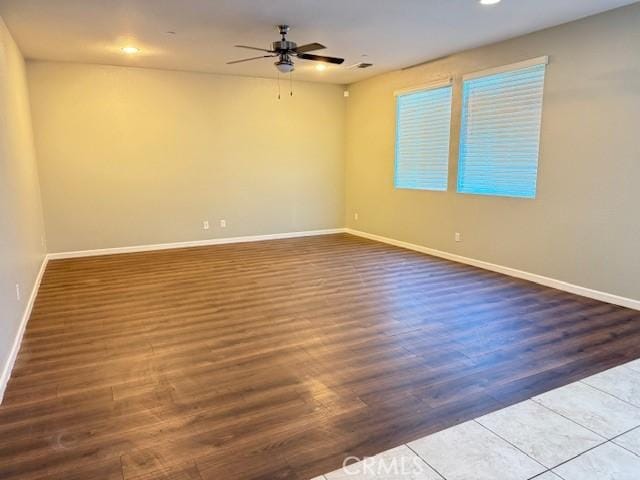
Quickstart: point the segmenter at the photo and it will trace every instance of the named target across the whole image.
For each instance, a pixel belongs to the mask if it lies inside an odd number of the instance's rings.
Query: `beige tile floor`
[[[409,443],[312,480],[600,480],[640,480],[640,359],[532,398],[526,401]]]

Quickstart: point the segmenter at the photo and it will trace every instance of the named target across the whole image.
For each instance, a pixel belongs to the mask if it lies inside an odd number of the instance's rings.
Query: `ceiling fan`
[[[312,43],[299,46],[294,42],[287,40],[286,37],[290,27],[287,25],[279,25],[278,28],[281,36],[281,40],[273,42],[271,49],[265,49],[256,47],[241,45],[234,45],[236,47],[260,51],[267,53],[267,54],[259,56],[227,62],[227,64],[233,64],[265,58],[279,58],[274,64],[281,73],[290,73],[295,69],[292,57],[296,57],[300,59],[336,64],[342,64],[345,59],[318,55],[306,53],[308,52],[327,48],[319,43]]]

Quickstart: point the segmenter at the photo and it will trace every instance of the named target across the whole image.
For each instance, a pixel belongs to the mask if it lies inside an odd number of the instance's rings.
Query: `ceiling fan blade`
[[[335,64],[342,64],[344,61],[344,59],[340,58],[324,56],[302,53],[297,53],[297,57],[301,59],[316,61]]]
[[[264,55],[260,56],[243,59],[227,62],[227,65],[240,63],[255,60],[265,58],[271,58],[277,56],[275,55]]]
[[[241,48],[254,50],[267,52],[272,53],[275,51],[262,48],[249,46],[243,45],[235,45],[235,47]]]
[[[307,44],[299,46],[294,50],[299,53],[304,53],[317,50],[323,49],[327,48],[325,46],[319,43],[309,43],[311,44]]]

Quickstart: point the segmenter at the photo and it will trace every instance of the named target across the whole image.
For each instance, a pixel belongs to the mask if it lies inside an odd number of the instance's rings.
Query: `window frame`
[[[533,199],[537,198],[538,192],[538,182],[540,166],[540,153],[542,129],[542,123],[544,99],[544,90],[546,83],[547,66],[549,62],[548,56],[542,56],[527,60],[467,74],[462,76],[462,80],[460,104],[460,125],[457,166],[456,193],[467,195],[480,195],[484,196],[521,199]],[[514,193],[490,192],[483,192],[463,190],[461,185],[462,177],[462,153],[464,150],[466,136],[465,135],[467,103],[467,98],[465,92],[465,86],[466,82],[473,80],[535,67],[540,65],[544,65],[544,70],[542,84],[543,89],[540,99],[540,116],[538,122],[537,155],[536,160],[536,176],[532,195],[519,195]]]
[[[395,113],[394,122],[395,120],[394,157],[393,186],[394,190],[407,190],[437,192],[445,192],[449,191],[451,152],[451,141],[454,95],[453,80],[452,76],[447,78],[421,85],[398,90],[394,91],[394,99],[395,103],[394,108]],[[407,186],[402,186],[398,184],[398,167],[399,137],[399,97],[408,95],[436,90],[445,88],[450,88],[449,116],[448,123],[447,160],[446,165],[447,169],[445,187],[444,189]]]

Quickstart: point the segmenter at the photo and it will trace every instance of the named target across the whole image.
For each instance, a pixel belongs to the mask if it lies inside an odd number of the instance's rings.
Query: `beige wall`
[[[42,215],[30,116],[24,61],[0,17],[0,398],[6,377],[8,363],[14,341],[19,331],[20,323],[44,256]],[[16,284],[20,284],[21,294],[20,302],[16,296]]]
[[[222,237],[277,233],[342,227],[344,206],[344,113],[345,103],[341,86],[294,82],[294,97],[288,97],[288,81],[282,81],[282,100],[278,101],[276,80],[93,65],[29,62],[28,72],[49,249],[54,252],[198,240]],[[210,220],[212,229],[204,232],[201,221]],[[219,219],[227,220],[227,229],[220,228]]]
[[[346,223],[349,227],[558,279],[583,286],[640,300],[640,73],[640,3],[628,7],[505,42],[465,52],[419,67],[387,74],[351,85],[347,111],[346,174]],[[550,55],[545,88],[538,194],[536,200],[528,200],[456,194],[456,183],[462,74],[541,56]],[[451,75],[455,78],[449,192],[397,190],[393,189],[394,137],[394,90],[430,82]],[[462,243],[454,243],[454,232],[462,232]],[[354,220],[354,212],[359,212],[359,221]]]

